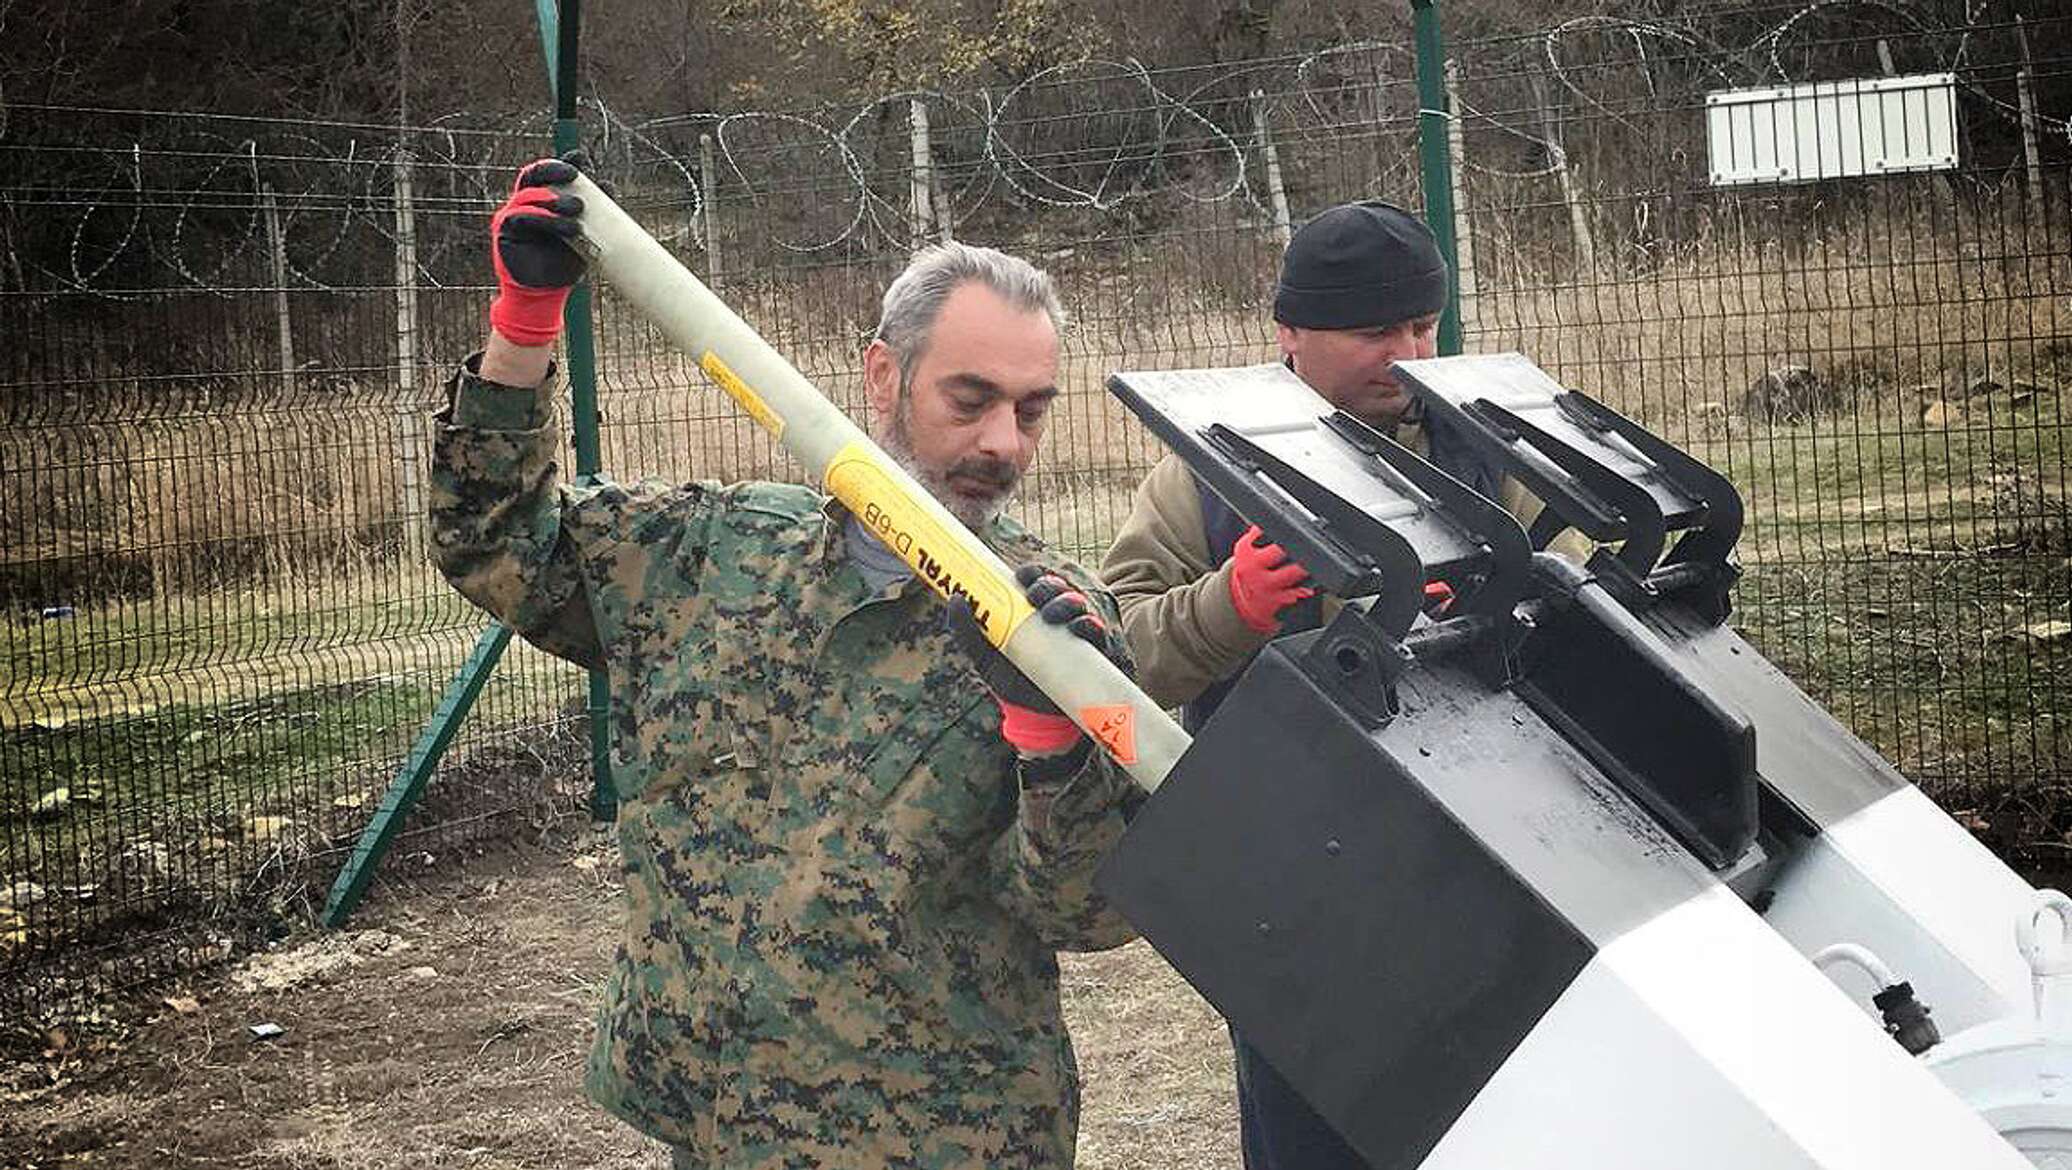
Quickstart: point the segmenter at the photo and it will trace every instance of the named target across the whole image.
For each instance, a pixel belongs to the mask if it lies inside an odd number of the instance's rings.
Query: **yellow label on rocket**
[[[825,490],[841,500],[880,540],[904,559],[925,582],[946,598],[962,596],[969,601],[990,642],[1001,647],[1024,620],[1034,612],[1012,580],[964,548],[930,513],[909,497],[880,463],[884,456],[865,445],[852,443],[831,458],[824,476]]]
[[[784,420],[772,411],[756,392],[729,367],[715,352],[708,350],[701,357],[699,363],[702,369],[760,425],[780,440],[785,427]]]

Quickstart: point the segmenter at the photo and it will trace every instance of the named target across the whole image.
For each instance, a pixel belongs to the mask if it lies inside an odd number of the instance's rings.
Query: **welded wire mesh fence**
[[[229,923],[293,913],[329,875],[483,620],[436,579],[421,537],[430,425],[445,369],[479,341],[486,290],[481,227],[517,163],[545,149],[544,123],[458,118],[411,129],[16,107],[0,146],[8,163],[0,246],[0,584],[8,610],[0,778],[0,974],[38,996],[150,972],[152,954],[216,953]],[[2071,647],[2062,384],[2072,371],[2067,195],[2072,29],[2065,20],[1924,23],[1917,11],[1822,4],[1657,25],[1582,20],[1526,37],[1452,45],[1467,347],[1517,349],[1722,467],[1750,499],[1739,621],[1807,687],[1935,793],[2038,861],[2065,825],[2045,824],[2069,775],[2059,692]],[[1301,56],[1156,72],[1131,63],[1075,63],[983,92],[889,94],[841,106],[667,116],[585,107],[594,168],[657,235],[839,402],[861,412],[858,360],[883,287],[916,244],[949,235],[1029,254],[1058,276],[1072,313],[1062,401],[1017,511],[1073,556],[1096,561],[1158,447],[1100,388],[1110,370],[1270,360],[1272,274],[1288,229],[1329,204],[1370,196],[1418,206],[1416,66],[1408,46],[1364,43]],[[1950,73],[1956,165],[1867,175],[1715,176],[1708,93]],[[604,468],[616,477],[793,478],[787,458],[605,289],[598,310]],[[577,671],[517,649],[502,665],[413,825],[472,824],[583,787]]]
[[[6,605],[0,739],[0,984],[47,1001],[231,951],[253,935],[307,916],[484,620],[438,579],[423,554],[430,423],[443,366],[478,342],[481,212],[489,190],[529,153],[524,137],[50,109],[14,120],[0,148],[8,163],[0,327],[8,338],[0,391],[0,591]],[[485,821],[531,810],[574,779],[582,754],[565,713],[578,676],[535,653],[512,654],[463,733],[418,825],[395,864],[461,847]]]
[[[1729,475],[1748,500],[1738,621],[1771,656],[1924,787],[2031,866],[2061,867],[2072,750],[2064,721],[2072,709],[2072,563],[2068,563],[2066,396],[2072,389],[2072,208],[2066,181],[2072,131],[2072,13],[2025,21],[1979,4],[1942,26],[1916,8],[1837,4],[1726,11],[1673,24],[1581,19],[1544,34],[1474,45],[1457,62],[1464,221],[1473,267],[1464,308],[1470,348],[1514,348],[1671,437]]]

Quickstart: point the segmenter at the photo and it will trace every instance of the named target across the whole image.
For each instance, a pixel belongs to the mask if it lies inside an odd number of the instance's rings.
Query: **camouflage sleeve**
[[[643,483],[629,488],[607,483],[578,487],[561,486],[553,418],[554,373],[538,388],[505,387],[478,378],[471,357],[450,379],[448,407],[439,414],[431,478],[430,514],[434,557],[443,575],[457,590],[540,648],[588,668],[602,668],[607,636],[600,633],[590,580],[641,581],[640,566],[616,563],[636,559],[643,542],[624,539],[654,513],[670,513],[677,564],[696,563],[684,546],[696,534],[699,509],[683,507],[698,484],[678,489]]]
[[[1022,764],[1019,814],[1015,827],[998,842],[993,860],[1004,905],[1054,949],[1074,951],[1102,950],[1129,942],[1136,933],[1094,888],[1094,877],[1102,860],[1118,840],[1145,795],[1132,778],[1102,752],[1088,749],[1076,771],[1060,784],[1033,773],[1031,764]]]
[[[1133,779],[1105,753],[1090,747],[1061,761],[1021,761],[1017,824],[997,844],[994,865],[1006,907],[1055,949],[1077,951],[1108,949],[1130,941],[1136,933],[1094,888],[1094,875],[1146,795]],[[1084,569],[1066,562],[1057,568],[1087,594],[1112,628],[1121,628],[1114,600]]]

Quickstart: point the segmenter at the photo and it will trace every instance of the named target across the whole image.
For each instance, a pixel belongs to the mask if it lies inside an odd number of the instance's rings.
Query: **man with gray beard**
[[[485,350],[454,373],[436,444],[432,524],[437,563],[456,588],[544,650],[608,673],[627,914],[588,1065],[587,1089],[604,1107],[670,1147],[677,1165],[723,1170],[801,1167],[1070,1170],[1077,1125],[1077,1072],[1061,1017],[1055,951],[1115,947],[1132,932],[1093,890],[1093,873],[1142,793],[982,637],[967,608],[947,607],[879,540],[899,533],[809,488],[779,483],[557,484],[552,347],[583,259],[569,247],[581,204],[553,189],[575,174],[565,161],[528,166],[490,225],[498,291]],[[1113,603],[1091,580],[1000,513],[1035,454],[1056,388],[1061,308],[1046,275],[995,250],[952,243],[920,253],[885,295],[880,329],[863,356],[872,432],[922,483],[1012,565],[1037,611],[1122,661]]]

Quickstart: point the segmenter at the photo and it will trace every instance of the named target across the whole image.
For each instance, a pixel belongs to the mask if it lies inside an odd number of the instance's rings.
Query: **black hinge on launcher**
[[[1238,432],[1217,423],[1203,429],[1202,437],[1238,465],[1267,480],[1314,518],[1315,537],[1334,576],[1340,564],[1359,569],[1336,583],[1305,559],[1303,546],[1311,543],[1307,525],[1290,525],[1288,544],[1291,556],[1305,564],[1326,588],[1344,597],[1375,596],[1370,615],[1392,638],[1403,639],[1425,603],[1426,580],[1443,578],[1460,602],[1451,612],[1455,617],[1476,616],[1506,621],[1529,586],[1531,547],[1514,519],[1500,507],[1349,414],[1339,410],[1319,420],[1337,439],[1393,471],[1424,497],[1418,503],[1468,537],[1478,554],[1467,561],[1430,566],[1403,536]]]
[[[1556,402],[1574,424],[1594,432],[1615,434],[1654,465],[1674,488],[1700,504],[1692,515],[1680,519],[1681,537],[1645,578],[1648,596],[1678,595],[1714,625],[1724,622],[1730,611],[1730,590],[1739,572],[1729,560],[1744,526],[1744,510],[1740,495],[1723,475],[1617,412],[1582,393],[1570,390]]]

